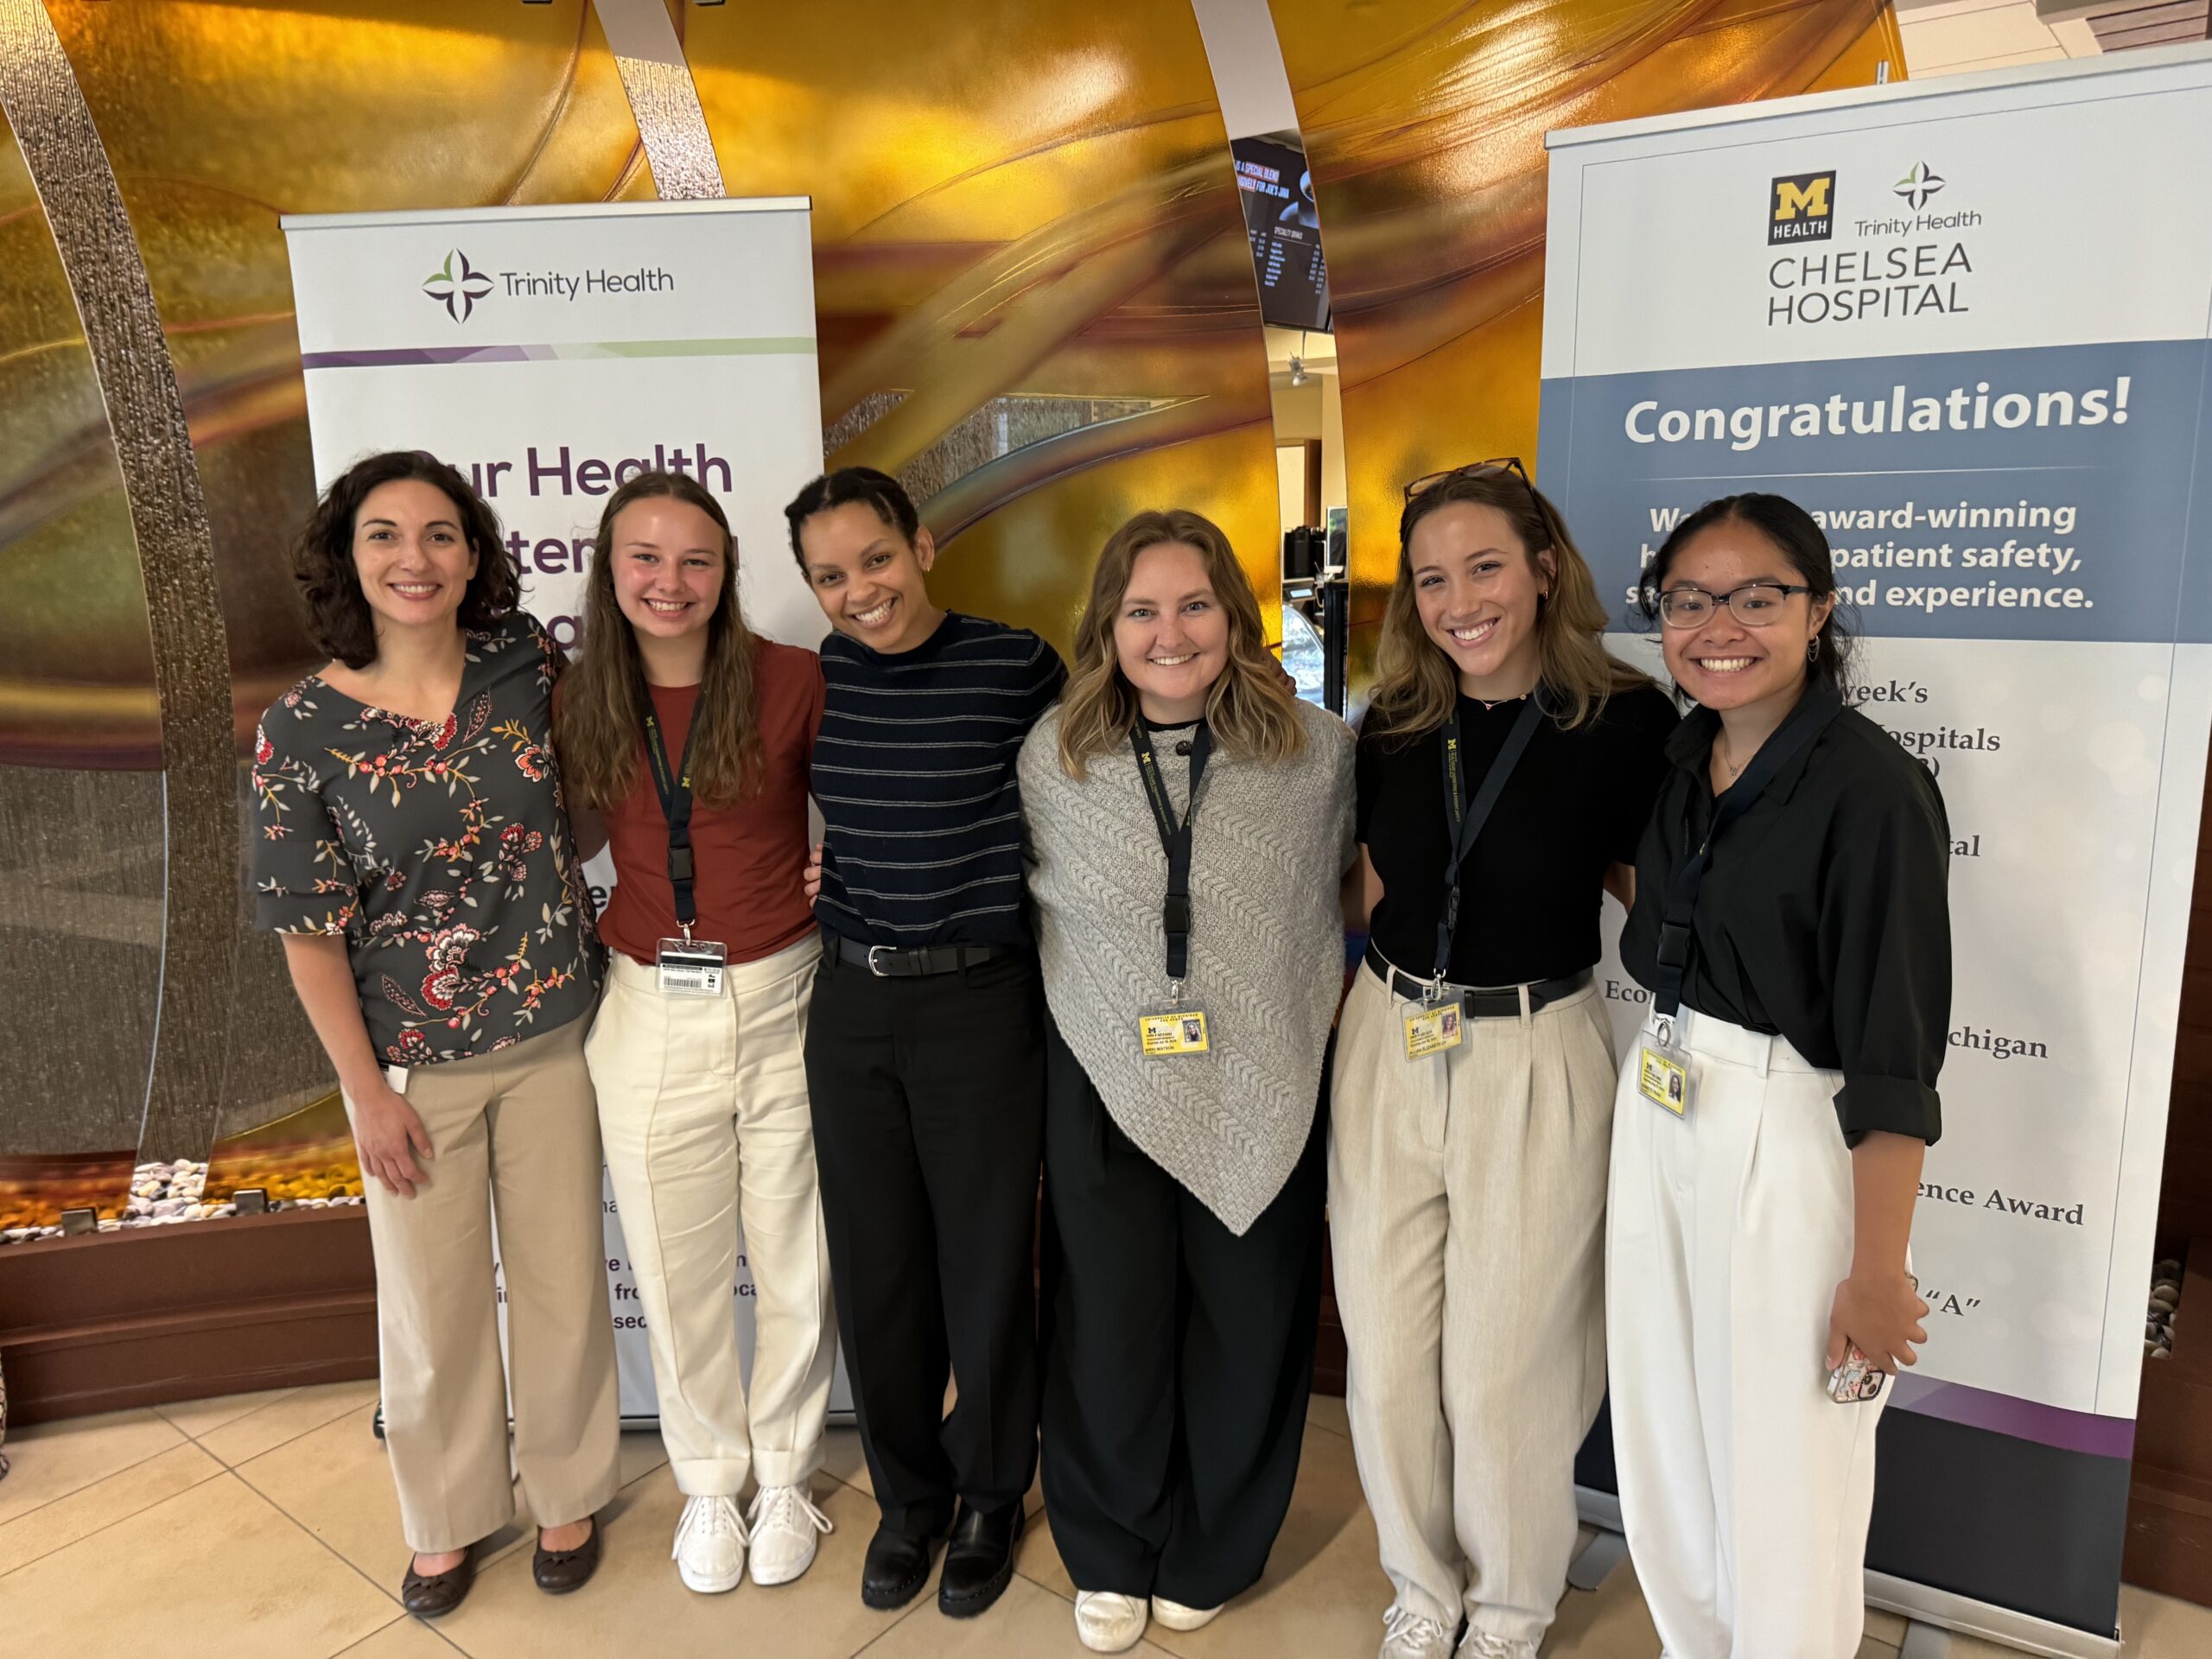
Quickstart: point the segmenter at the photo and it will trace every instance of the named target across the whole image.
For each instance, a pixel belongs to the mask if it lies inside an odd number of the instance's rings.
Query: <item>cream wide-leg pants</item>
[[[812,934],[769,957],[729,967],[719,997],[664,996],[654,968],[612,952],[609,986],[587,1044],[609,1174],[648,1331],[664,1440],[677,1487],[688,1497],[739,1496],[750,1471],[766,1486],[802,1484],[819,1465],[836,1353],[831,1286],[802,1050],[820,938]],[[734,1325],[741,1249],[753,1274],[755,1338],[749,1401]]]
[[[1852,1659],[1864,1625],[1863,1563],[1872,1499],[1877,1424],[1886,1401],[1839,1406],[1827,1394],[1826,1347],[1834,1292],[1850,1270],[1853,1235],[1853,1171],[1833,1102],[1840,1077],[1813,1068],[1783,1040],[1686,1011],[1676,1020],[1677,1040],[1691,1053],[1691,1110],[1681,1121],[1640,1095],[1633,1051],[1622,1073],[1616,1110],[1609,1213],[1607,1298],[1613,1431],[1624,1526],[1631,1557],[1669,1659]]]
[[[1341,1019],[1331,1101],[1329,1200],[1336,1295],[1349,1346],[1348,1410],[1360,1478],[1379,1530],[1381,1559],[1401,1605],[1455,1630],[1464,1613],[1477,1633],[1476,1653],[1531,1654],[1553,1620],[1579,1532],[1572,1464],[1605,1392],[1603,1296],[1604,1206],[1615,1072],[1609,1025],[1593,988],[1518,1018],[1469,1020],[1460,1046],[1416,1062],[1405,1058],[1401,1020],[1409,1004],[1363,966]]]
[[[397,1196],[372,1177],[365,1184],[378,1286],[379,1375],[387,1444],[407,1544],[425,1554],[464,1548],[499,1529],[514,1516],[516,1484],[539,1526],[559,1526],[595,1514],[618,1490],[619,1398],[604,1260],[599,1135],[582,1050],[585,1020],[580,1019],[504,1049],[433,1066],[387,1067],[386,1078],[421,1117],[434,1150],[413,1198]],[[494,1211],[508,1324],[506,1364],[501,1363],[493,1250]]]

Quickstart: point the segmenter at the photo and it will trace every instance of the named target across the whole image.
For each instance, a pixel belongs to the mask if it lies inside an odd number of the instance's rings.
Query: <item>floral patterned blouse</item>
[[[423,721],[361,703],[310,674],[266,710],[256,736],[252,781],[257,802],[254,872],[258,924],[279,932],[344,935],[372,1046],[391,1063],[410,1066],[467,1058],[558,1027],[590,1012],[596,992],[600,953],[582,871],[571,839],[550,741],[550,694],[562,658],[536,620],[520,613],[483,632],[468,632],[460,697],[443,722]]]

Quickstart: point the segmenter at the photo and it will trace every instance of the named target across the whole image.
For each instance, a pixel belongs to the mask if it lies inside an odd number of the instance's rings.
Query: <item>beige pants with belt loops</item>
[[[538,1525],[561,1525],[596,1513],[618,1490],[619,1399],[604,1260],[601,1154],[593,1093],[582,1056],[584,1019],[506,1048],[439,1065],[387,1069],[387,1077],[422,1119],[435,1152],[414,1198],[397,1197],[372,1178],[365,1183],[377,1278],[380,1378],[386,1439],[407,1543],[426,1554],[461,1548],[498,1530],[514,1516],[516,1484]],[[493,1267],[494,1209],[507,1313],[508,1363],[502,1367]]]
[[[1460,1046],[1418,1061],[1405,1058],[1402,1016],[1411,1007],[1363,966],[1343,1014],[1332,1087],[1329,1198],[1336,1294],[1349,1347],[1347,1407],[1362,1483],[1377,1524],[1382,1562],[1402,1606],[1455,1629],[1463,1613],[1481,1635],[1474,1652],[1531,1655],[1553,1619],[1578,1535],[1572,1461],[1604,1395],[1603,1250],[1605,1197],[1615,1074],[1610,1028],[1593,988],[1518,1018],[1468,1020]]]
[[[1675,1029],[1690,1057],[1690,1108],[1682,1121],[1640,1095],[1634,1064],[1621,1076],[1611,1190],[1608,1289],[1610,1342],[1616,1371],[1611,1416],[1624,1531],[1644,1596],[1669,1659],[1850,1659],[1859,1649],[1864,1623],[1864,1560],[1873,1492],[1877,1425],[1887,1399],[1840,1406],[1827,1396],[1825,1352],[1834,1289],[1850,1271],[1854,1235],[1853,1168],[1833,1102],[1841,1077],[1814,1069],[1786,1041],[1684,1010]]]
[[[718,997],[669,996],[658,990],[658,969],[613,952],[607,989],[588,1045],[610,1177],[650,1340],[662,1433],[677,1488],[689,1497],[739,1496],[750,1471],[765,1485],[803,1484],[820,1464],[836,1354],[834,1309],[802,1049],[820,939],[812,933],[769,957],[730,966]],[[742,1249],[753,1281],[754,1346],[749,1396],[735,1339],[734,1308]]]

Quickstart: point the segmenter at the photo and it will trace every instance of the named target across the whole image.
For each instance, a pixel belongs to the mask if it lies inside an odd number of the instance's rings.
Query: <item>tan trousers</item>
[[[1463,1614],[1491,1641],[1476,1650],[1533,1653],[1554,1617],[1578,1534],[1572,1462],[1604,1393],[1604,1217],[1615,1074],[1609,1027],[1594,988],[1519,1018],[1469,1020],[1460,1046],[1418,1061],[1404,1058],[1401,1000],[1363,967],[1343,1014],[1332,1080],[1329,1194],[1336,1294],[1349,1346],[1348,1412],[1362,1483],[1378,1527],[1382,1562],[1402,1606],[1454,1629]]]
[[[657,989],[657,970],[615,953],[608,988],[588,1044],[609,1172],[650,1338],[662,1433],[677,1487],[688,1496],[738,1496],[752,1471],[764,1485],[802,1484],[819,1465],[836,1349],[830,1280],[802,1048],[820,940],[812,935],[768,958],[729,968],[720,997],[664,996]],[[754,1337],[749,1406],[736,1340],[734,1306],[741,1262],[752,1268]]]
[[[378,1282],[380,1377],[387,1444],[408,1544],[421,1554],[461,1548],[498,1530],[513,1518],[518,1480],[531,1516],[541,1525],[560,1525],[594,1514],[618,1490],[619,1397],[604,1262],[601,1159],[593,1093],[582,1056],[583,1020],[502,1050],[435,1066],[387,1069],[387,1077],[422,1118],[435,1152],[413,1198],[395,1196],[372,1178],[365,1184]],[[493,1208],[505,1286],[509,1364],[502,1367],[493,1270]]]

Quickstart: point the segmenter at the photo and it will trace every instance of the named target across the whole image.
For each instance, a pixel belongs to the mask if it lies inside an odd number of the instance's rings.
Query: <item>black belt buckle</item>
[[[879,978],[891,976],[890,972],[880,964],[879,953],[896,948],[878,944],[872,944],[867,948],[866,964],[871,974]]]

